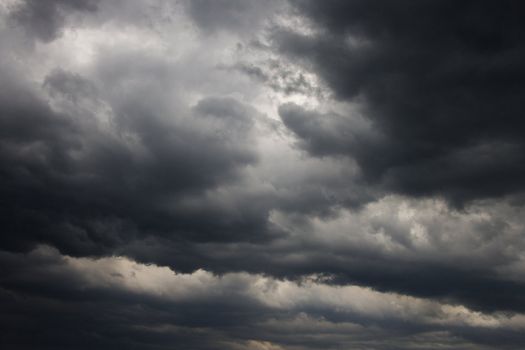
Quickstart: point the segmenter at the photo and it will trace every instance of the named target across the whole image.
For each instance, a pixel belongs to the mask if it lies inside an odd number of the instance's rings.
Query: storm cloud
[[[383,1],[296,1],[297,9],[312,23],[314,34],[309,34],[288,30],[276,31],[275,41],[280,51],[301,61],[321,78],[333,92],[335,98],[358,104],[382,137],[356,141],[344,133],[353,126],[349,123],[340,128],[341,118],[335,119],[332,126],[336,135],[331,135],[332,142],[326,142],[323,128],[308,129],[308,125],[324,118],[305,114],[302,118],[292,117],[288,108],[282,111],[287,126],[304,141],[311,154],[346,155],[358,160],[366,178],[372,182],[382,184],[392,191],[416,196],[443,195],[459,205],[471,199],[499,196],[523,190],[523,89],[524,27],[521,19],[525,9],[518,1],[458,1],[387,2]]]
[[[517,1],[308,1],[167,0],[123,1],[8,0],[0,3],[0,203],[0,344],[7,349],[175,349],[273,350],[334,349],[522,349],[525,345],[525,228],[523,104],[524,39],[523,6]]]

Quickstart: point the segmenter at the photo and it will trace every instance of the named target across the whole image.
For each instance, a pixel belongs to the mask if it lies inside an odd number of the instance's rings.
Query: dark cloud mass
[[[525,129],[522,120],[525,44],[524,5],[518,1],[462,1],[156,0],[130,1],[0,0],[0,348],[5,349],[179,349],[270,350],[345,349],[368,350],[449,349],[516,350],[525,348],[525,231],[524,180]]]
[[[288,30],[276,34],[276,42],[282,52],[305,62],[325,81],[339,99],[358,102],[383,137],[369,145],[355,142],[344,134],[346,128],[342,128],[338,137],[348,141],[327,143],[322,141],[325,136],[322,129],[308,130],[297,120],[288,124],[289,128],[306,142],[308,150],[314,154],[348,155],[357,158],[367,179],[384,184],[389,190],[412,195],[443,195],[458,203],[477,198],[498,196],[523,190],[523,112],[524,91],[523,86],[524,72],[523,68],[525,27],[522,20],[525,8],[519,1],[403,1],[399,2],[377,1],[296,1],[295,5],[318,29],[314,35],[306,35]],[[316,123],[311,116],[304,115],[303,124]],[[286,112],[283,118],[290,120]]]
[[[21,90],[20,95],[26,98],[9,100],[11,96],[3,96],[2,110],[3,150],[2,154],[3,196],[6,200],[4,222],[14,230],[6,239],[7,243],[23,246],[31,241],[49,241],[72,254],[99,254],[128,239],[118,233],[122,230],[128,230],[127,237],[139,232],[168,230],[196,239],[226,240],[240,234],[236,239],[247,240],[256,238],[255,230],[261,230],[240,217],[239,222],[249,233],[225,232],[228,222],[220,223],[220,208],[203,207],[194,209],[186,208],[178,202],[184,197],[198,193],[236,178],[238,167],[255,161],[255,155],[243,142],[252,125],[252,110],[233,99],[209,97],[201,100],[189,112],[188,118],[195,118],[199,129],[182,120],[174,121],[155,115],[146,102],[134,100],[123,106],[113,120],[119,134],[115,135],[101,130],[88,115],[73,116],[54,113],[44,101],[39,100],[28,91]],[[75,104],[79,98],[97,98],[93,85],[76,75],[62,71],[54,71],[45,80],[44,87],[51,89],[51,94],[61,95]],[[201,216],[203,212],[212,220],[213,225]]]

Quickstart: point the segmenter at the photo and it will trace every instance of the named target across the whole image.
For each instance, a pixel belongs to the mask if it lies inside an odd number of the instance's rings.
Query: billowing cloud
[[[331,286],[311,278],[298,282],[294,282],[245,273],[229,273],[219,277],[201,269],[189,274],[176,273],[168,268],[154,265],[142,265],[124,258],[91,259],[62,256],[51,248],[42,246],[27,255],[5,254],[0,257],[3,265],[11,267],[11,273],[2,277],[3,284],[27,296],[14,303],[26,307],[38,302],[33,292],[38,288],[48,302],[57,304],[51,311],[62,319],[69,308],[79,313],[75,321],[89,317],[89,305],[101,308],[96,318],[102,323],[88,324],[89,331],[68,326],[59,321],[51,326],[42,325],[37,333],[36,345],[45,346],[50,342],[46,338],[55,326],[66,327],[85,341],[84,346],[100,344],[103,348],[127,344],[135,348],[147,348],[154,344],[167,349],[174,340],[205,348],[217,341],[220,348],[231,349],[246,347],[250,349],[283,348],[281,344],[294,344],[300,348],[311,348],[310,337],[314,338],[313,344],[325,343],[331,348],[342,344],[368,346],[374,344],[374,340],[363,337],[357,341],[352,339],[362,332],[399,337],[400,346],[406,346],[419,337],[431,337],[430,329],[435,328],[475,342],[483,341],[471,333],[483,332],[499,338],[514,337],[519,340],[525,324],[525,314],[483,314],[466,308],[403,295],[377,292],[368,288],[353,286]],[[130,338],[109,340],[111,333],[103,329],[112,325],[114,318],[125,318],[127,322],[114,325],[114,331],[130,334]],[[29,309],[19,316],[20,322],[32,322],[35,312]],[[298,330],[299,335],[293,342],[283,329]],[[65,336],[55,344],[66,345],[72,340]],[[4,292],[1,300],[4,305],[13,297]],[[109,301],[112,308],[104,310],[102,305]],[[348,340],[340,343],[342,334],[347,334]],[[451,341],[450,348],[462,342]],[[331,334],[337,339],[331,340],[326,334]],[[2,317],[2,322],[7,321],[8,314]],[[248,326],[252,331],[248,334],[244,333]],[[10,341],[21,341],[15,336]],[[138,301],[142,307],[133,307]],[[442,341],[440,336],[433,341]]]
[[[514,2],[486,2],[252,1],[177,1],[163,0],[127,1],[6,0],[0,3],[0,219],[2,234],[0,238],[0,343],[4,348],[147,349],[300,350],[309,349],[523,349],[525,342],[525,262],[523,174],[523,138],[521,134],[522,6]]]
[[[461,1],[455,4],[440,1],[404,2],[331,1],[295,1],[296,9],[311,23],[313,34],[284,28],[275,32],[275,46],[285,55],[292,57],[311,69],[323,79],[336,98],[359,105],[363,113],[383,137],[369,144],[370,140],[355,142],[345,134],[352,126],[350,122],[340,129],[341,118],[333,120],[332,127],[337,134],[331,137],[347,140],[343,142],[334,140],[330,145],[315,145],[323,137],[321,129],[307,129],[317,118],[305,116],[286,125],[310,146],[312,153],[343,154],[357,159],[367,179],[385,186],[390,190],[415,196],[442,195],[459,204],[472,199],[499,196],[523,190],[523,127],[521,119],[523,92],[519,85],[519,77],[522,73],[523,36],[524,28],[521,19],[524,9],[518,2],[506,1],[501,3]]]
[[[27,32],[28,36],[34,37],[42,41],[47,42],[51,41],[58,37],[61,33],[62,29],[66,24],[65,22],[68,14],[79,12],[97,12],[98,0],[75,0],[71,1],[63,0],[46,0],[42,1],[34,0],[25,0],[18,4],[14,5],[15,7],[10,17],[18,24],[22,25]]]

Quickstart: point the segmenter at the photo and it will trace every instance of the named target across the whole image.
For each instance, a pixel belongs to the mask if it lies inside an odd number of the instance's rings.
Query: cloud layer
[[[392,191],[412,195],[443,195],[459,205],[469,200],[503,195],[523,190],[523,127],[521,115],[524,97],[521,82],[523,76],[524,26],[520,19],[525,10],[517,1],[491,2],[460,1],[456,3],[437,1],[403,1],[394,3],[361,1],[296,1],[295,5],[312,24],[315,33],[307,34],[292,30],[276,31],[275,44],[283,54],[302,61],[324,80],[337,99],[357,102],[380,136],[357,141],[347,135],[350,122],[340,129],[340,118],[333,122],[334,134],[329,136],[331,142],[323,142],[325,129],[321,128],[307,129],[315,116],[291,119],[289,112],[283,111],[288,127],[306,142],[308,150],[313,154],[342,155],[356,158],[369,181],[381,183]]]
[[[75,348],[279,350],[325,349],[521,349],[525,344],[524,159],[522,64],[524,49],[523,6],[515,1],[281,1],[191,0],[103,1],[11,0],[0,3],[0,222],[3,233],[0,238],[0,329],[0,344],[9,349]]]

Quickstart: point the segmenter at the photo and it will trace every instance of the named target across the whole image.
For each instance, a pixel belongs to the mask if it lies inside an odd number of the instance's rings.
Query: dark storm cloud
[[[247,271],[253,273],[263,273],[280,278],[299,280],[306,275],[318,275],[327,277],[327,283],[338,285],[354,284],[371,287],[384,292],[394,292],[463,305],[485,312],[525,312],[525,286],[520,268],[514,273],[507,269],[512,265],[521,266],[522,262],[516,252],[523,250],[522,227],[518,212],[507,213],[503,210],[475,211],[461,214],[432,205],[426,208],[417,208],[418,213],[414,219],[402,219],[400,199],[392,199],[379,205],[367,206],[349,217],[340,213],[341,217],[326,217],[321,220],[292,214],[286,221],[275,220],[288,234],[263,244],[234,242],[211,242],[195,244],[181,248],[179,244],[166,241],[149,241],[139,242],[126,248],[129,254],[143,261],[153,261],[190,272],[199,267],[221,274],[233,271]],[[415,210],[409,207],[407,213]]]
[[[23,258],[18,254],[0,253],[1,264],[10,272],[2,276],[0,292],[0,302],[3,312],[0,321],[3,331],[0,337],[0,344],[11,348],[22,349],[36,347],[46,349],[62,347],[113,349],[118,346],[133,349],[172,349],[175,344],[197,349],[229,349],[233,347],[227,344],[229,328],[234,332],[236,327],[245,322],[256,322],[264,313],[261,307],[247,300],[231,299],[211,296],[207,299],[175,301],[125,290],[89,286],[78,271],[68,270],[64,258],[52,250],[44,248]],[[22,331],[31,333],[33,337],[24,337]],[[122,280],[125,276],[112,276]]]
[[[279,110],[279,114],[285,126],[292,130],[299,138],[302,143],[301,147],[305,149],[310,153],[317,156],[336,155],[344,155],[353,152],[358,152],[358,148],[368,148],[373,146],[375,139],[379,139],[380,135],[374,135],[374,131],[370,127],[364,120],[345,118],[344,116],[334,113],[320,113],[313,111],[306,110],[296,104],[291,103],[280,106]]]
[[[402,254],[388,257],[369,248],[359,246],[339,250],[321,247],[319,243],[312,242],[308,244],[290,243],[285,247],[257,247],[240,245],[237,249],[229,247],[213,245],[209,249],[222,250],[220,255],[205,248],[197,249],[196,253],[200,254],[199,265],[218,273],[224,273],[228,271],[241,271],[264,272],[276,277],[297,280],[306,275],[317,274],[328,277],[328,283],[335,285],[344,285],[353,284],[370,287],[383,292],[393,292],[468,306],[474,310],[486,312],[525,312],[525,283],[509,279],[493,271],[478,261],[479,267],[463,268],[453,264],[428,261],[422,256],[406,261]],[[180,257],[171,258],[162,255],[162,249],[157,249],[157,258],[165,263],[184,267],[184,260]],[[147,261],[147,257],[135,250],[135,255]]]
[[[267,227],[265,212],[255,212],[248,206],[230,215],[219,204],[202,201],[197,205],[183,204],[208,189],[234,181],[242,167],[257,160],[253,150],[243,144],[253,125],[252,117],[254,110],[230,98],[208,98],[200,100],[187,118],[199,125],[198,129],[183,118],[173,121],[157,115],[149,107],[134,100],[129,100],[118,110],[113,122],[118,134],[103,129],[89,113],[79,108],[76,115],[66,115],[52,111],[48,104],[18,82],[5,78],[6,87],[1,94],[1,158],[3,224],[8,233],[2,237],[3,247],[21,248],[39,241],[52,243],[71,254],[99,254],[110,251],[123,242],[131,240],[136,235],[153,234],[170,235],[175,239],[186,238],[197,241],[238,239],[243,240],[260,239]],[[95,85],[79,76],[63,71],[55,71],[45,79],[44,88],[51,90],[50,94],[80,105],[82,100],[91,99],[91,107],[101,103]]]
[[[11,15],[13,20],[17,23],[23,26],[29,36],[34,37],[42,41],[47,42],[51,41],[60,35],[68,13],[83,12],[95,12],[98,7],[99,0],[25,0],[18,4]]]
[[[525,343],[524,210],[522,201],[524,140],[521,120],[523,39],[520,3],[455,2],[293,1],[293,14],[285,2],[224,0],[210,1],[27,1],[0,7],[0,51],[7,53],[0,57],[0,304],[0,344],[6,348],[166,349],[171,348],[242,350],[363,349],[522,349]],[[470,200],[509,195],[507,199]]]
[[[313,154],[345,154],[357,159],[367,179],[384,184],[389,190],[417,196],[437,194],[445,196],[459,204],[470,199],[503,195],[524,189],[524,126],[521,118],[525,98],[524,81],[525,29],[522,19],[525,7],[518,1],[404,1],[400,2],[378,1],[295,1],[296,8],[312,22],[317,31],[310,36],[290,31],[276,32],[274,39],[281,52],[303,62],[323,79],[339,99],[359,103],[367,116],[385,137],[374,144],[360,144],[344,133],[351,125],[335,132],[333,141],[323,142],[325,130],[317,130],[307,126],[317,123],[315,116],[295,117],[288,125],[304,142]],[[332,128],[336,129],[342,121],[333,120]]]
[[[160,267],[127,265],[115,258],[100,260],[77,260],[59,255],[56,251],[47,247],[41,247],[27,255],[1,252],[0,263],[10,269],[1,278],[0,301],[4,312],[0,318],[4,331],[1,340],[3,345],[17,348],[70,346],[110,348],[121,346],[137,349],[156,348],[171,348],[175,342],[199,349],[219,348],[230,349],[261,349],[295,346],[299,349],[339,348],[343,346],[380,349],[395,348],[404,349],[424,338],[428,345],[439,343],[446,348],[456,348],[460,345],[467,349],[490,345],[503,346],[513,349],[524,340],[519,331],[507,327],[492,329],[458,321],[444,320],[443,325],[433,326],[426,317],[431,319],[449,311],[432,302],[411,300],[361,289],[340,291],[336,288],[327,289],[321,285],[297,284],[292,285],[282,281],[271,281],[248,275],[227,275],[220,277],[199,273],[182,276],[160,271]],[[506,316],[488,314],[483,317],[504,321]],[[32,332],[32,337],[21,337],[20,329]],[[253,289],[253,282],[267,287],[262,291]],[[414,318],[399,317],[398,311],[412,314]],[[389,345],[377,340],[385,337],[393,340]],[[157,276],[157,283],[148,282],[148,276]],[[429,333],[442,331],[443,335],[431,337]],[[265,305],[265,300],[275,304]]]

